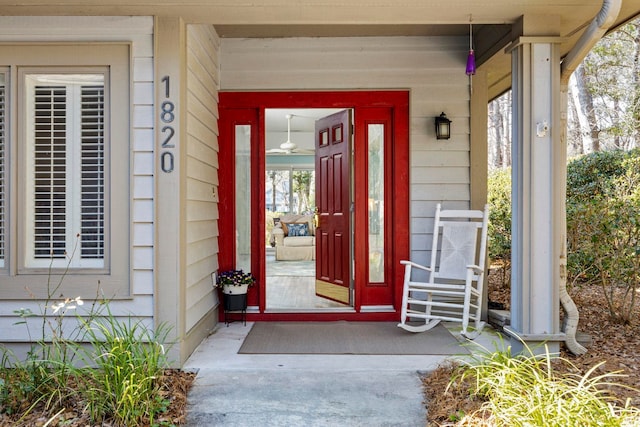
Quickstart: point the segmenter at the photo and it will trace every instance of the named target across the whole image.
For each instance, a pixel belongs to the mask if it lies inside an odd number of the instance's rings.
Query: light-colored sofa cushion
[[[313,215],[295,215],[291,214],[282,216],[274,226],[272,233],[272,241],[274,242],[276,250],[276,260],[311,260],[315,259],[315,230],[313,220]]]

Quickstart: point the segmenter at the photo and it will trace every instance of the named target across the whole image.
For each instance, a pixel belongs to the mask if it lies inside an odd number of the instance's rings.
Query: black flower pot
[[[247,307],[247,293],[243,294],[223,294],[224,306],[225,311],[245,311]]]

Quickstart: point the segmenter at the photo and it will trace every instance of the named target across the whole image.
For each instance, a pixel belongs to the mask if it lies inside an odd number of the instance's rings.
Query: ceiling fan
[[[285,116],[287,120],[287,140],[284,142],[277,148],[266,150],[267,154],[314,154],[314,150],[304,149],[298,148],[296,144],[291,141],[291,120],[294,116],[292,114],[288,114]]]

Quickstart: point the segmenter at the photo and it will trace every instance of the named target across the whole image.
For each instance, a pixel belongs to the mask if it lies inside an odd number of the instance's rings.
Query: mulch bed
[[[592,338],[586,355],[576,356],[563,349],[560,356],[569,360],[581,370],[577,374],[583,374],[598,363],[605,362],[598,368],[597,373],[620,372],[625,376],[615,378],[615,382],[632,388],[617,387],[611,391],[622,406],[628,398],[632,406],[640,407],[640,378],[638,374],[640,367],[640,309],[637,303],[632,316],[632,322],[628,325],[622,325],[611,320],[602,288],[596,285],[589,286],[576,286],[568,291],[580,311],[579,331],[586,333]],[[445,394],[445,390],[450,381],[454,366],[442,366],[423,378],[423,386],[427,411],[427,426],[464,425],[455,423],[456,415],[471,413],[480,408],[482,402],[469,400],[468,389],[450,389]],[[508,286],[502,286],[500,272],[493,269],[489,277],[489,300],[509,308],[510,300],[510,291]],[[559,367],[554,371],[561,373],[567,367]],[[483,425],[476,419],[473,425]]]
[[[196,373],[180,370],[168,369],[160,379],[160,394],[169,399],[170,403],[167,410],[159,419],[155,420],[155,425],[184,425],[186,420],[187,395],[196,377]],[[68,407],[47,425],[48,420],[55,414],[47,413],[40,408],[36,407],[25,417],[18,422],[18,416],[11,416],[4,414],[0,414],[0,427],[42,427],[46,425],[53,427],[121,427],[111,421],[107,420],[99,424],[92,424],[83,409],[82,402],[78,402],[77,407]]]

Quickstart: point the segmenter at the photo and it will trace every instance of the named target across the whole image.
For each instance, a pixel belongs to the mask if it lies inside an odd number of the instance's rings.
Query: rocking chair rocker
[[[430,267],[425,266],[409,261],[400,261],[405,267],[401,320],[398,326],[410,332],[424,332],[434,327],[441,321],[462,322],[462,335],[469,339],[474,339],[478,336],[485,324],[481,319],[487,238],[488,216],[488,205],[482,210],[442,210],[439,203],[436,208]],[[412,276],[421,274],[427,281],[418,281]],[[473,331],[468,331],[469,321],[474,322]]]

